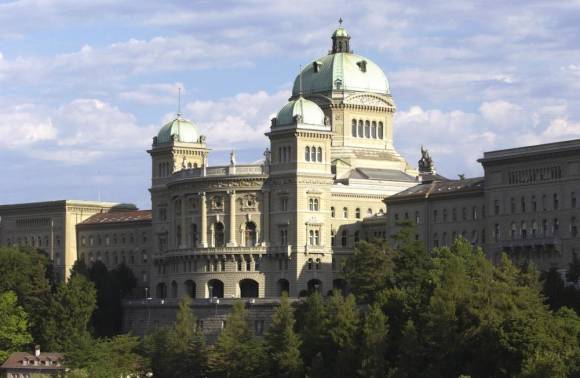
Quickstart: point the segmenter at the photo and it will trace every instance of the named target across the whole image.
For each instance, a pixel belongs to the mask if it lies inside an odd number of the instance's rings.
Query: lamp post
[[[211,285],[208,285],[209,293],[210,302],[214,301],[213,300],[213,285],[209,284]]]

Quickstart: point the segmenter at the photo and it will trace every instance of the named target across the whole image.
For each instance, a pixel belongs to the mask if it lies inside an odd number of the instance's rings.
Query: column
[[[187,229],[188,229],[186,220],[187,218],[187,210],[186,197],[184,194],[181,198],[181,239],[179,248],[186,248],[188,243],[187,239],[188,235]]]
[[[261,229],[262,229],[262,246],[269,246],[270,230],[270,191],[265,189],[262,194],[263,199],[262,202],[263,203],[262,210],[262,219],[263,221]]]
[[[227,244],[228,247],[236,247],[236,224],[235,220],[236,216],[236,195],[234,190],[228,192],[229,196],[229,231],[228,229],[229,240]]]
[[[199,248],[208,248],[207,235],[207,212],[206,195],[205,191],[199,194],[201,203],[200,206],[201,211],[200,212],[200,227]]]

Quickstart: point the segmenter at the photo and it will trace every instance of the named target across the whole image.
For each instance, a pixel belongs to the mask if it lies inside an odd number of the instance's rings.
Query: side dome
[[[388,80],[382,69],[375,63],[371,60],[360,55],[343,52],[327,55],[305,66],[294,82],[292,95],[297,96],[300,92],[300,81],[302,81],[302,94],[311,94],[325,92],[336,90],[368,92],[384,95],[390,95],[390,89]]]
[[[168,143],[173,140],[185,143],[198,143],[201,135],[197,126],[192,122],[178,115],[177,117],[162,127],[158,133],[157,138],[157,143]]]
[[[325,119],[324,111],[315,103],[300,96],[298,98],[287,103],[278,113],[276,119],[276,126],[295,124],[295,116],[299,117],[298,123],[317,125],[324,125]]]

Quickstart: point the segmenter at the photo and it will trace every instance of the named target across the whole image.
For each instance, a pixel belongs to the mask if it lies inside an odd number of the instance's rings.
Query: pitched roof
[[[389,169],[363,168],[355,168],[349,173],[349,178],[356,179],[365,179],[387,181],[393,181],[414,182],[416,181],[415,177],[409,175],[399,170]]]
[[[137,210],[135,211],[117,212],[99,213],[92,216],[87,219],[80,224],[97,224],[118,223],[148,221],[152,221],[152,214],[151,210]]]
[[[41,352],[38,357],[31,353],[25,352],[13,352],[1,366],[2,369],[24,369],[45,370],[49,369],[53,370],[64,369],[62,362],[64,356],[62,353],[50,352]]]
[[[387,201],[402,199],[423,198],[428,198],[440,195],[455,193],[463,193],[483,191],[484,183],[484,177],[477,177],[458,180],[446,180],[429,182],[417,185],[395,194],[387,198]]]

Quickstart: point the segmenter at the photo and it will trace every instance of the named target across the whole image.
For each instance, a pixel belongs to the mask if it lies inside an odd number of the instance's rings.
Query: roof
[[[98,224],[121,223],[129,222],[152,221],[152,214],[151,210],[135,210],[137,211],[116,212],[102,213],[96,214],[90,217],[81,223],[82,225],[93,224]]]
[[[295,116],[299,116],[298,123],[317,125],[324,125],[325,116],[321,108],[315,103],[300,96],[300,97],[287,103],[278,113],[276,119],[276,126],[283,125],[295,124]]]
[[[479,192],[483,192],[484,184],[484,177],[475,177],[477,178],[472,178],[456,180],[435,181],[427,183],[419,184],[391,196],[386,199],[388,202],[400,200],[428,198],[435,197],[439,195],[452,194],[457,194]]]
[[[492,162],[513,159],[536,157],[543,155],[551,155],[556,153],[569,152],[580,152],[580,139],[576,139],[559,142],[551,143],[506,149],[487,152],[484,153],[484,157],[477,160],[484,165],[487,163]]]
[[[105,208],[129,210],[136,209],[135,204],[123,203],[106,202],[79,200],[58,200],[54,201],[34,202],[25,203],[0,205],[0,211],[5,210],[36,209],[35,208],[60,208],[64,209],[67,206],[79,206],[88,207]]]
[[[389,83],[385,74],[381,68],[371,60],[365,57],[355,54],[342,52],[327,55],[316,60],[305,66],[294,82],[293,91],[292,95],[296,96],[300,94],[300,81],[302,81],[302,93],[306,95],[335,90],[342,90],[378,93],[384,95],[390,94]]]
[[[414,182],[416,181],[415,177],[409,175],[399,170],[389,169],[363,168],[356,168],[350,171],[349,178],[354,179],[367,179],[371,180],[392,181]]]
[[[335,37],[345,37],[345,38],[349,37],[349,34],[344,27],[340,26],[333,32],[332,36]]]
[[[183,118],[178,114],[176,118],[163,126],[158,133],[156,142],[162,144],[171,142],[175,136],[176,141],[187,143],[198,143],[201,134],[197,126],[192,122]]]
[[[61,363],[64,357],[62,353],[50,352],[41,352],[37,358],[33,353],[23,352],[13,352],[8,358],[1,367],[3,369],[12,369],[47,370],[61,370],[65,368]]]

